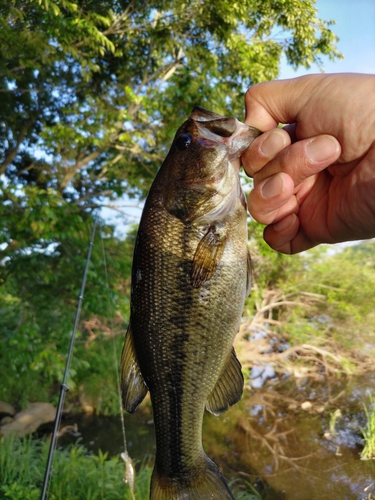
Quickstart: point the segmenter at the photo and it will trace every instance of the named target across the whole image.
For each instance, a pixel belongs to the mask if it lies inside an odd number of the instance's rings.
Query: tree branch
[[[62,191],[66,188],[69,183],[77,172],[77,171],[81,169],[85,166],[91,161],[95,160],[104,150],[103,148],[102,148],[90,154],[80,161],[77,161],[75,165],[69,169],[60,183],[59,190]]]
[[[23,128],[21,130],[17,139],[17,142],[15,147],[9,153],[4,160],[0,166],[0,175],[5,173],[7,166],[10,165],[17,155],[20,147],[25,137],[27,132],[31,126],[35,121],[35,118],[30,118]]]

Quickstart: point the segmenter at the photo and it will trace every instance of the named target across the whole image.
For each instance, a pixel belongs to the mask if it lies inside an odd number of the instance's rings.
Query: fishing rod
[[[93,245],[95,233],[98,221],[98,211],[95,217],[87,255],[81,288],[78,300],[74,325],[71,336],[69,348],[64,371],[63,380],[60,388],[60,392],[54,427],[51,439],[43,483],[40,500],[45,500],[51,471],[54,450],[56,445],[58,429],[60,424],[64,403],[66,393],[69,389],[67,382],[72,357],[76,334],[76,331],[78,327],[86,283],[88,271]]]

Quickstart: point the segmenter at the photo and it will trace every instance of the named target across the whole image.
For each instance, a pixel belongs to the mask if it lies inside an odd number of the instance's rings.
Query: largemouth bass
[[[239,327],[244,301],[250,289],[250,257],[247,246],[247,219],[245,199],[239,181],[240,155],[260,132],[231,117],[226,118],[197,106],[177,132],[169,152],[154,181],[145,204],[135,245],[132,273],[131,317],[122,355],[122,387],[124,408],[133,413],[149,389],[153,408],[157,448],[150,495],[151,500],[234,499],[219,469],[204,453],[202,445],[202,422],[205,409],[218,416],[242,398],[243,376],[232,344]]]

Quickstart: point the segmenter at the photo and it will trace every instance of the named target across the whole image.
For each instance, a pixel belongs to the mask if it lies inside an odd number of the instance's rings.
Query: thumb
[[[324,75],[310,75],[291,79],[266,82],[254,85],[247,90],[245,97],[245,104],[246,110],[245,123],[264,131],[274,128],[280,123],[287,124],[297,122],[300,111],[310,99],[312,90]]]

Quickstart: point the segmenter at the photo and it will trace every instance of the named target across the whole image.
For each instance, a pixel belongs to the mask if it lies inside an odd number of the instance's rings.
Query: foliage
[[[123,499],[131,500],[130,490],[123,481],[124,475],[124,463],[118,456],[108,458],[107,454],[99,451],[98,455],[89,454],[81,445],[74,445],[65,450],[57,449],[54,454],[54,473],[52,473],[48,498],[55,500],[64,500],[68,498],[76,500],[92,500],[104,498],[108,500]],[[0,499],[23,500],[36,500],[40,497],[49,446],[49,442],[35,440],[30,437],[20,440],[10,435],[1,439],[0,444]],[[146,464],[141,464],[136,479],[135,492],[137,499],[141,500],[149,498],[149,487],[152,469]]]
[[[257,500],[262,499],[260,495],[254,487],[249,482],[245,481],[245,486],[248,490],[249,491],[243,490],[238,492],[236,496],[236,500]],[[231,489],[233,489],[235,484],[233,483],[235,482],[231,482],[230,485]]]
[[[112,203],[124,195],[136,197],[145,195],[176,130],[196,103],[223,113],[242,115],[243,93],[250,84],[276,77],[283,54],[294,67],[319,62],[322,56],[339,57],[331,24],[318,18],[314,1],[296,0],[247,0],[229,3],[225,0],[140,0],[84,0],[9,0],[0,7],[0,92],[4,97],[0,111],[0,371],[4,398],[22,406],[30,399],[56,399],[70,337],[95,208]],[[95,241],[78,336],[78,352],[73,361],[70,385],[76,395],[84,377],[99,381],[112,372],[113,359],[105,343],[109,331],[121,332],[127,325],[129,306],[129,279],[134,231],[122,242],[116,237],[113,228],[102,229],[106,245],[108,272],[111,283],[111,298],[109,302],[100,242]],[[113,407],[113,395],[110,390],[103,411]],[[91,379],[84,392],[94,392]],[[93,330],[90,326],[95,319],[98,326]]]
[[[22,406],[31,399],[56,401],[58,394],[58,384],[62,380],[67,352],[75,317],[78,297],[83,275],[91,229],[90,218],[81,224],[74,240],[65,239],[50,252],[37,254],[25,253],[17,261],[17,269],[0,288],[0,327],[1,331],[0,374],[2,381],[2,398],[12,402],[17,402]],[[80,385],[81,376],[87,377],[90,371],[95,378],[99,366],[103,366],[101,376],[110,376],[114,369],[113,346],[109,340],[112,334],[125,332],[129,314],[129,294],[130,272],[134,237],[131,233],[124,243],[114,237],[109,227],[101,227],[96,233],[83,302],[80,327],[77,333],[77,350],[71,367],[69,385],[71,390]],[[91,346],[88,330],[84,322],[98,315],[102,318],[97,338],[98,347]],[[69,394],[77,394],[74,390]]]
[[[74,358],[88,360],[77,369],[75,380],[75,386],[78,390],[79,397],[81,405],[85,404],[93,407],[97,413],[108,415],[115,415],[119,414],[120,408],[120,403],[117,382],[117,372],[119,372],[119,358],[121,351],[124,338],[124,333],[113,339],[116,344],[115,351],[117,355],[117,360],[115,357],[112,339],[104,340],[96,340],[89,343],[78,343]],[[73,391],[72,396],[76,394],[77,391]]]
[[[375,398],[370,395],[370,407],[367,407],[364,403],[364,408],[367,420],[366,427],[362,431],[364,439],[365,444],[363,449],[361,453],[361,459],[366,460],[371,459],[375,459]]]
[[[329,428],[329,432],[331,437],[337,436],[336,435],[336,426],[337,422],[342,416],[340,409],[336,409],[334,412],[330,413]]]
[[[372,256],[364,260],[364,255],[373,255],[375,242],[369,241],[347,248],[331,256],[317,258],[316,251],[310,253],[301,279],[296,285],[323,298],[315,302],[314,306],[304,317],[308,315],[317,335],[324,332],[332,338],[337,339],[346,350],[359,344],[363,338],[363,345],[375,334],[375,317],[373,311],[373,306],[375,299],[374,283],[375,279],[375,264]]]
[[[153,1],[115,0],[78,2],[63,0],[11,0],[0,10],[0,90],[6,97],[0,111],[0,143],[4,145],[0,157],[0,198],[2,209],[0,228],[1,257],[11,257],[20,250],[36,246],[46,250],[51,242],[59,241],[65,231],[69,234],[75,219],[108,199],[116,199],[125,193],[136,194],[145,193],[177,128],[196,103],[213,108],[218,112],[242,114],[242,93],[252,83],[277,77],[282,54],[294,67],[319,62],[321,55],[337,57],[336,38],[330,29],[330,23],[320,21],[313,1],[291,0],[281,2],[252,0],[230,3],[225,0]]]
[[[321,246],[297,256],[286,256],[272,252],[259,237],[255,223],[251,223],[251,233],[250,247],[253,257],[253,291],[245,305],[245,317],[249,318],[250,331],[265,333],[279,338],[277,344],[281,350],[289,346],[302,346],[301,352],[315,350],[327,356],[331,350],[336,361],[346,371],[352,372],[354,360],[370,359],[374,354],[375,318],[373,307],[375,300],[375,263],[374,258],[375,240],[367,241],[332,252],[332,247]],[[284,341],[285,347],[279,344]]]
[[[249,243],[249,247],[252,263],[252,287],[251,294],[247,302],[247,315],[252,314],[252,311],[258,307],[265,290],[271,290],[286,282],[300,271],[303,266],[303,258],[299,255],[292,256],[283,254],[276,252],[267,245],[263,238],[263,226],[253,220],[248,223]]]

